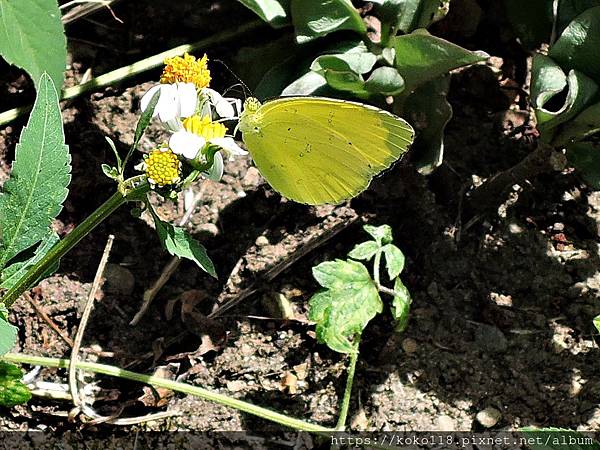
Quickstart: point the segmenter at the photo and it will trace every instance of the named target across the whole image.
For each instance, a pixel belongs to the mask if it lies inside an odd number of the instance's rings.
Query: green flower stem
[[[83,84],[67,88],[63,90],[61,99],[66,100],[73,99],[84,93],[111,85],[144,72],[160,66],[164,63],[164,59],[181,55],[186,52],[191,52],[197,50],[204,50],[215,45],[238,39],[245,34],[256,31],[259,27],[264,26],[264,22],[260,20],[249,22],[234,29],[225,31],[211,36],[195,43],[182,45],[144,59],[137,62],[131,65],[120,68],[97,77]],[[0,114],[0,126],[8,123],[21,115],[26,113],[32,108],[31,104],[6,111]]]
[[[219,394],[203,388],[154,376],[142,374],[103,364],[80,361],[76,363],[76,367],[80,369],[148,384],[153,386],[187,394],[195,396],[227,406],[291,428],[302,431],[328,434],[337,430],[324,427],[293,418],[250,403]],[[0,360],[15,363],[37,365],[48,367],[68,368],[70,360],[35,356],[29,355],[8,353],[0,357]]]
[[[350,354],[350,359],[346,384],[337,424],[335,429],[338,431],[344,431],[345,429],[349,407],[356,366],[359,354],[358,349],[360,341],[360,334],[356,336],[355,343],[356,351]]]
[[[12,288],[7,291],[0,301],[8,308],[31,286],[37,281],[66,254],[99,224],[121,206],[131,200],[137,200],[142,195],[150,190],[148,183],[144,182],[143,183],[125,193],[117,192],[113,195],[71,232],[68,234],[52,248],[48,252],[39,262],[28,270],[16,283]]]

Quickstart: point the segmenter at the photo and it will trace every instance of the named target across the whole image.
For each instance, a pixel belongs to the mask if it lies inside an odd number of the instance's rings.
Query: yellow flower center
[[[180,163],[176,155],[169,149],[158,149],[158,148],[151,151],[145,159],[146,167],[146,174],[150,183],[155,184],[161,187],[168,185],[177,183],[180,179]]]
[[[190,83],[194,83],[197,88],[200,89],[207,87],[211,80],[210,72],[207,66],[208,59],[206,54],[199,61],[193,56],[185,53],[183,57],[178,56],[171,58],[165,58],[165,67],[159,81],[164,84],[172,84],[177,82]]]
[[[223,138],[227,132],[227,128],[220,122],[212,122],[210,118],[206,116],[202,117],[195,115],[183,120],[183,127],[189,132],[193,133],[206,139],[207,141],[214,138]]]

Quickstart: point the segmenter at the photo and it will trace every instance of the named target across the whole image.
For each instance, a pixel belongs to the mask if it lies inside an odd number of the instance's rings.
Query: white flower
[[[192,83],[177,83],[173,84],[160,84],[153,87],[141,98],[141,107],[142,111],[146,110],[154,94],[160,90],[160,96],[153,113],[153,117],[158,117],[160,121],[164,123],[170,131],[182,130],[181,118],[190,117],[195,113],[198,99],[195,85]]]
[[[246,151],[239,147],[233,138],[229,136],[218,138],[212,138],[207,141],[204,137],[195,134],[185,130],[181,130],[174,133],[169,140],[169,146],[175,154],[181,155],[188,159],[195,159],[203,148],[208,144],[212,144],[221,148],[226,155],[231,159],[235,156],[247,155]]]

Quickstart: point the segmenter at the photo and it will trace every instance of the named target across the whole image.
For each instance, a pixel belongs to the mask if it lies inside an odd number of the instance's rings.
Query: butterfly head
[[[254,97],[250,97],[245,100],[243,107],[243,110],[240,119],[239,124],[239,128],[242,133],[256,133],[260,131],[260,127],[258,126],[260,118],[257,113],[261,106],[261,102]]]

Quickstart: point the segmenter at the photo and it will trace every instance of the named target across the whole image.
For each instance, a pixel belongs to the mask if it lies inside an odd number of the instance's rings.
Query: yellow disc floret
[[[227,128],[220,122],[212,122],[210,118],[206,116],[202,117],[195,115],[183,120],[183,126],[186,131],[193,133],[204,138],[208,141],[215,138],[223,138],[227,132]]]
[[[193,56],[185,53],[183,57],[178,56],[164,59],[165,67],[159,81],[164,84],[172,84],[177,82],[190,83],[194,83],[197,88],[200,89],[207,87],[211,80],[210,72],[207,66],[208,59],[206,54],[199,61]]]
[[[180,170],[181,164],[176,155],[169,148],[163,147],[152,150],[145,159],[146,168],[145,170],[148,180],[151,184],[155,184],[161,187],[168,185],[176,184],[180,179]]]

